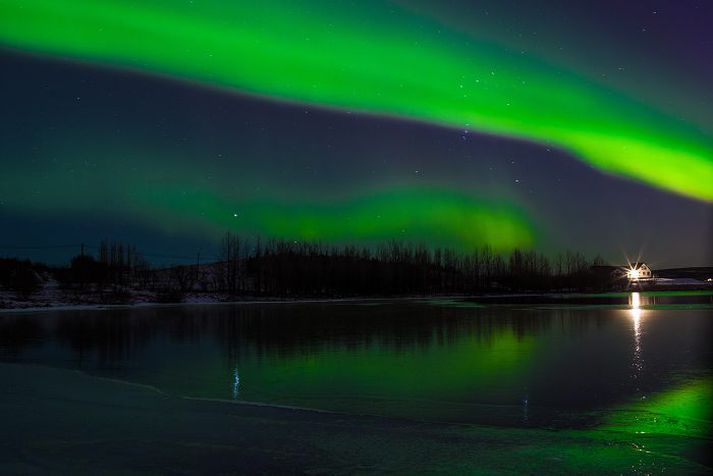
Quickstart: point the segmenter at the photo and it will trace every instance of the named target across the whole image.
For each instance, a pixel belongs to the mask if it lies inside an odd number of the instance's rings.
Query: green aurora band
[[[569,70],[509,49],[461,35],[426,17],[417,16],[385,1],[361,1],[353,5],[316,0],[297,2],[266,0],[259,2],[179,2],[164,0],[77,0],[70,5],[50,0],[0,0],[0,44],[13,48],[164,75],[249,94],[364,113],[384,114],[544,143],[568,150],[598,169],[704,201],[713,201],[713,139],[693,123],[672,117],[620,91],[616,91]]]
[[[82,147],[79,157],[104,158],[109,163],[123,163],[123,167],[114,168],[111,174],[100,174],[82,169],[80,159],[70,157],[40,170],[25,163],[8,166],[0,178],[0,188],[8,192],[8,206],[25,213],[46,215],[53,212],[79,214],[90,218],[108,215],[116,217],[126,213],[126,219],[137,219],[146,226],[159,228],[168,233],[180,232],[214,240],[227,229],[251,235],[315,241],[324,240],[333,244],[376,244],[395,238],[410,242],[468,250],[488,244],[496,251],[508,251],[515,247],[528,248],[537,242],[539,230],[522,210],[505,197],[482,197],[454,189],[433,185],[400,185],[378,186],[326,200],[306,193],[286,193],[263,186],[263,193],[256,194],[249,185],[250,178],[232,180],[228,186],[197,180],[190,170],[177,163],[159,165],[139,156],[127,163],[118,159],[133,156],[128,150],[107,152],[98,147]],[[48,184],[28,192],[27,183],[40,182]],[[170,179],[162,175],[165,168],[172,170]]]
[[[307,201],[300,199],[287,201],[250,199],[246,200],[222,199],[207,189],[194,194],[182,195],[180,186],[152,190],[142,198],[147,206],[160,210],[161,214],[178,219],[188,211],[190,216],[208,215],[211,225],[220,225],[219,229],[238,229],[247,233],[302,240],[325,240],[331,243],[349,243],[356,239],[374,244],[398,237],[407,241],[449,246],[465,250],[489,244],[497,251],[504,251],[519,247],[531,247],[534,243],[534,232],[531,225],[517,209],[499,202],[475,198],[469,195],[436,188],[413,187],[376,191],[337,202]],[[236,204],[239,211],[233,212]]]

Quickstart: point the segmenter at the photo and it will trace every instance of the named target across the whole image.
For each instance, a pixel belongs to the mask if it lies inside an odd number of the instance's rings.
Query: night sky
[[[243,2],[156,0],[77,0],[71,5],[47,0],[0,0],[0,246],[45,246],[82,242],[94,244],[105,237],[129,241],[148,251],[191,256],[199,249],[213,250],[226,229],[246,235],[368,245],[392,238],[465,250],[488,243],[501,252],[518,246],[552,253],[570,248],[620,263],[640,253],[655,267],[713,264],[713,4],[706,1],[431,1],[421,0],[336,2],[324,0]],[[56,260],[60,251],[11,251],[0,252]]]

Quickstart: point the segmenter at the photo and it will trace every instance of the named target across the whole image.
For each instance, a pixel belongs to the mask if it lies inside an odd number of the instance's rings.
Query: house
[[[629,280],[632,281],[649,280],[653,278],[653,274],[649,266],[644,263],[632,263],[626,270],[626,275]]]

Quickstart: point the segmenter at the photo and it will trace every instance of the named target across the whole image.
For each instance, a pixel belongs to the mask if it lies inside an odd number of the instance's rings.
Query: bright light
[[[634,323],[635,332],[638,332],[639,322],[640,318],[642,314],[642,311],[640,306],[641,302],[640,294],[637,292],[633,292],[630,297],[630,306],[631,308],[629,312],[633,319]]]
[[[638,280],[640,276],[640,272],[639,269],[632,268],[628,270],[627,271],[627,275],[629,279],[634,280]]]
[[[640,294],[637,292],[635,292],[631,294],[631,308],[635,310],[640,309]]]

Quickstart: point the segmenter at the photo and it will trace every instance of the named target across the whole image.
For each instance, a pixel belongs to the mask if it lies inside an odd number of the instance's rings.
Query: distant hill
[[[654,276],[661,278],[665,278],[676,279],[687,278],[705,281],[709,278],[713,278],[713,267],[688,267],[684,268],[654,269]]]

